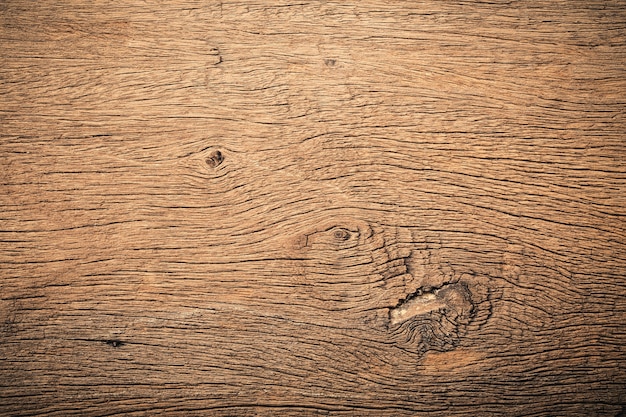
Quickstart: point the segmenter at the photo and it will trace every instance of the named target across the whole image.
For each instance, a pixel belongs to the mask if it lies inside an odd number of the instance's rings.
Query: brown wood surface
[[[614,416],[626,414],[626,1],[521,1],[465,2],[419,1],[290,2],[282,1],[63,2],[2,0],[0,10],[0,415],[163,415]]]

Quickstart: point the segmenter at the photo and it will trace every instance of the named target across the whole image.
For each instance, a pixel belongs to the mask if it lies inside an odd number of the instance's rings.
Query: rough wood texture
[[[0,3],[0,415],[245,415],[624,416],[626,400],[626,3],[619,1],[436,2],[193,2],[33,2],[5,0]]]

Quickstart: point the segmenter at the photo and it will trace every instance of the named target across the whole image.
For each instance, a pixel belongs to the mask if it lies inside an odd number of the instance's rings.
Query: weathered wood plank
[[[626,222],[626,115],[626,3],[618,1],[440,2],[196,2],[187,0],[167,3],[3,2],[0,6],[0,368],[0,413],[8,415],[319,415],[622,415],[626,409]]]

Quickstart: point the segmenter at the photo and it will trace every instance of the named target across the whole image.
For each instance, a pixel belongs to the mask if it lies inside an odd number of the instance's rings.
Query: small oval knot
[[[218,166],[223,162],[224,158],[223,154],[218,150],[213,150],[209,155],[205,161],[208,166],[212,168],[216,168]]]
[[[350,239],[351,235],[349,231],[345,229],[341,228],[339,228],[334,230],[333,234],[334,238],[340,241],[346,241]]]

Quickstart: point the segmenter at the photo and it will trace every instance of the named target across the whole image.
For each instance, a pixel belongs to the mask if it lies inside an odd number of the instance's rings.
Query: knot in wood
[[[224,158],[222,152],[218,150],[213,150],[209,155],[205,161],[208,166],[212,168],[216,168],[218,166],[223,162]]]
[[[336,228],[333,233],[333,237],[339,241],[346,241],[350,239],[351,235],[351,233],[347,230],[343,228]]]

